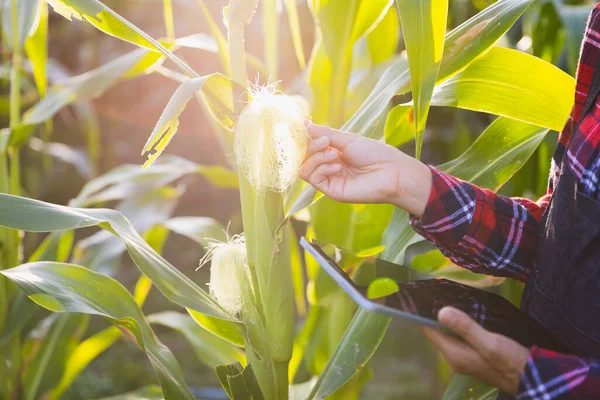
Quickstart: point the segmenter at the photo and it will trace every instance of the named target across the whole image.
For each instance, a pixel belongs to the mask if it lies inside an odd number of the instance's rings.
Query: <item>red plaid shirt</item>
[[[457,264],[476,272],[519,279],[525,281],[533,265],[537,247],[541,217],[552,195],[555,182],[563,163],[569,163],[579,180],[580,188],[586,194],[600,201],[600,102],[596,101],[574,132],[575,121],[579,121],[586,100],[600,48],[600,3],[591,13],[582,46],[577,75],[577,83],[573,110],[559,138],[559,142],[553,159],[547,194],[536,202],[522,198],[509,198],[458,179],[433,168],[433,186],[426,210],[420,219],[411,218],[411,224],[416,231],[441,249],[444,254]],[[517,399],[600,399],[600,361],[583,359],[533,347],[527,364],[521,378]]]

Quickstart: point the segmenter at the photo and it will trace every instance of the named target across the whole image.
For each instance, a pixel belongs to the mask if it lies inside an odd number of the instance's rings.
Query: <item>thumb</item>
[[[438,319],[440,323],[448,328],[464,339],[468,343],[478,351],[484,347],[486,336],[491,334],[483,328],[466,313],[453,307],[443,307],[438,313]]]

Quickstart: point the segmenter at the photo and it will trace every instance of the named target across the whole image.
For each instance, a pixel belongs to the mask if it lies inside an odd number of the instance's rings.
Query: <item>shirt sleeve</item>
[[[512,198],[498,195],[491,191],[461,180],[430,166],[432,173],[432,189],[425,211],[420,218],[412,216],[410,222],[415,231],[430,241],[455,263],[475,272],[498,276],[510,277],[525,281],[533,263],[539,239],[540,220],[550,198],[550,193],[536,202],[522,198]]]
[[[525,368],[521,376],[518,392],[516,398],[518,400],[526,400],[591,399],[600,398],[600,362],[592,360],[587,360],[574,356],[557,353],[551,351],[533,347]]]

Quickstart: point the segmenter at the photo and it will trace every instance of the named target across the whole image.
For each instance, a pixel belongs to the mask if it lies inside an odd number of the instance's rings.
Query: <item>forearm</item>
[[[498,195],[491,191],[453,177],[431,167],[431,182],[429,197],[420,216],[412,214],[411,224],[416,231],[441,249],[443,253],[459,265],[478,272],[500,276],[512,277],[524,280],[534,260],[540,226],[539,221],[544,207],[525,199],[515,199]],[[422,196],[417,194],[415,198]]]

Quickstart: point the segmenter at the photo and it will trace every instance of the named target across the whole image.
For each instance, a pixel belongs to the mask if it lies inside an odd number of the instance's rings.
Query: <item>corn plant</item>
[[[35,126],[45,123],[62,107],[100,94],[119,79],[153,71],[182,82],[165,109],[142,152],[149,154],[145,167],[150,174],[177,130],[179,115],[193,97],[214,119],[214,128],[226,152],[235,156],[230,170],[203,170],[217,182],[227,180],[240,191],[244,234],[206,243],[212,261],[209,293],[168,262],[140,236],[129,221],[118,211],[87,207],[86,203],[73,202],[68,208],[18,196],[18,177],[6,179],[0,198],[0,222],[4,243],[11,243],[1,273],[38,304],[54,312],[71,312],[104,316],[146,351],[167,400],[192,398],[174,356],[157,339],[148,323],[159,320],[168,325],[168,317],[145,317],[133,296],[112,278],[91,269],[89,260],[76,260],[79,265],[53,261],[40,261],[23,264],[15,255],[19,236],[14,231],[57,232],[96,225],[117,237],[141,272],[171,301],[187,310],[197,325],[183,329],[191,336],[223,344],[215,372],[230,398],[283,399],[296,392],[300,367],[303,361],[312,377],[305,398],[357,398],[369,375],[368,362],[382,340],[390,319],[358,309],[308,258],[305,265],[309,283],[305,288],[292,219],[308,220],[307,234],[359,252],[364,257],[378,255],[390,261],[404,262],[408,246],[423,240],[409,228],[407,213],[384,205],[343,205],[324,198],[294,178],[308,139],[303,118],[402,146],[414,139],[416,157],[421,155],[431,106],[457,108],[499,115],[461,156],[440,166],[445,171],[497,191],[527,161],[549,130],[560,130],[571,108],[574,79],[550,64],[528,53],[495,45],[534,0],[499,0],[447,33],[448,1],[361,0],[308,1],[318,34],[310,59],[305,62],[295,1],[285,1],[299,66],[305,70],[310,102],[284,95],[286,81],[273,88],[249,88],[247,65],[266,72],[271,81],[277,80],[278,31],[276,2],[231,0],[224,13],[228,32],[221,32],[202,0],[198,3],[219,51],[223,72],[201,76],[173,51],[195,39],[175,37],[171,1],[164,2],[167,39],[155,40],[98,0],[47,0],[54,10],[68,18],[84,19],[99,30],[140,47],[110,63],[50,88],[44,98],[23,114],[15,110],[0,168],[6,168],[8,154],[12,173],[18,170],[18,145],[27,141]],[[265,36],[265,64],[247,55],[244,46],[245,28],[261,5]],[[13,69],[20,70],[17,30],[31,36],[31,28],[18,29],[20,7],[30,3],[13,0],[10,7],[13,37]],[[459,377],[450,385],[449,396],[472,389],[473,381]],[[389,108],[393,97],[410,93],[413,100]],[[168,58],[179,72],[161,65]],[[396,53],[402,35],[405,54]],[[18,77],[10,87],[18,93]],[[300,326],[296,314],[305,318]],[[484,394],[494,389],[482,387]]]

